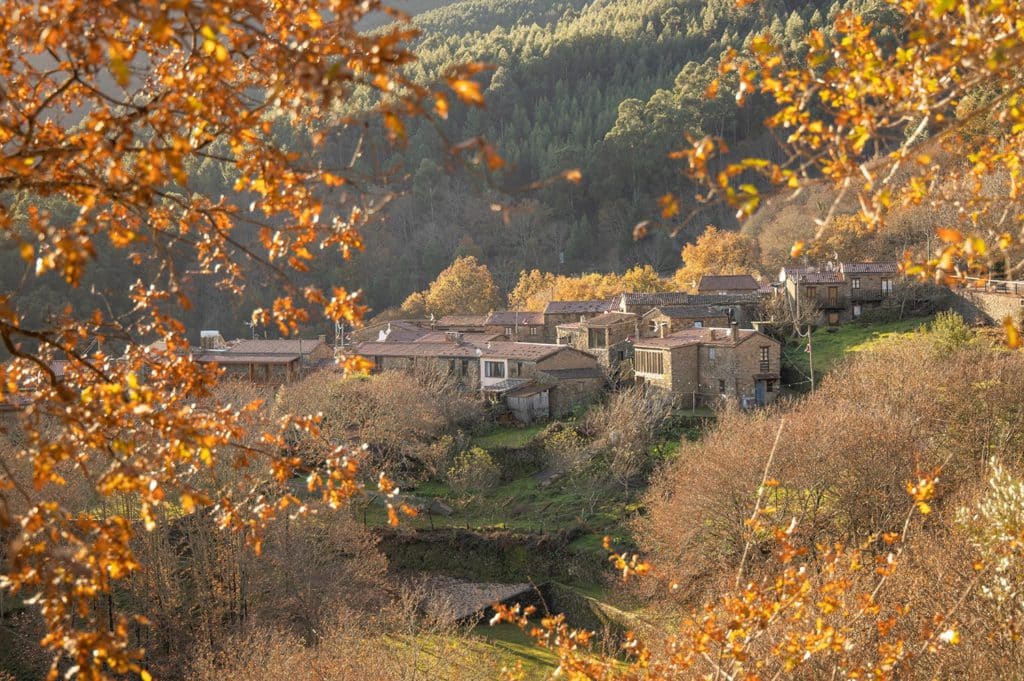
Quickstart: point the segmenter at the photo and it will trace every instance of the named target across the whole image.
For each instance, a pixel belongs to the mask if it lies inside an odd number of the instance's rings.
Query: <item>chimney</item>
[[[463,340],[461,332],[455,331],[445,331],[445,338],[446,342],[450,342],[461,346]]]

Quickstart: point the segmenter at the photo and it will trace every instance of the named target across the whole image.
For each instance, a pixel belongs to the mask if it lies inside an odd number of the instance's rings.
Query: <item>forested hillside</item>
[[[755,100],[740,109],[724,86],[718,99],[704,97],[722,54],[766,32],[788,49],[797,51],[810,28],[827,29],[840,9],[853,8],[868,14],[883,33],[891,22],[878,0],[824,1],[767,0],[738,9],[734,0],[467,0],[446,3],[419,1],[395,5],[411,14],[421,36],[413,46],[419,59],[406,68],[420,82],[435,82],[454,64],[480,60],[494,67],[478,75],[487,107],[453,106],[438,128],[419,117],[404,122],[406,144],[392,148],[359,143],[360,126],[343,126],[314,151],[309,132],[278,121],[274,130],[290,149],[315,163],[358,157],[357,168],[381,194],[394,193],[395,199],[365,235],[367,249],[348,263],[319,259],[308,277],[321,286],[341,285],[367,290],[367,303],[376,311],[399,304],[411,292],[422,289],[458,255],[473,255],[489,266],[500,289],[507,292],[515,285],[520,271],[536,269],[558,273],[622,270],[645,263],[668,275],[680,265],[679,249],[710,224],[737,229],[732,210],[710,209],[680,228],[674,238],[661,228],[640,243],[630,233],[637,222],[657,215],[657,197],[674,190],[685,199],[693,194],[666,153],[682,145],[686,134],[721,134],[737,154],[772,156],[774,143],[761,124],[768,109]],[[207,285],[200,275],[187,283],[197,304],[185,314],[189,328],[221,328],[228,336],[248,333],[244,325],[252,308],[268,303],[269,278],[249,287],[243,298],[231,298]],[[480,171],[452,172],[447,145],[481,135],[494,145],[506,163],[487,178]],[[97,267],[70,303],[103,307],[136,273]],[[236,195],[236,177],[226,175],[214,161],[192,169],[188,190],[207,196]],[[52,313],[68,302],[37,286],[28,313],[39,317]],[[6,253],[0,282],[7,291],[16,289],[24,271],[16,253]],[[359,117],[378,103],[368,91],[357,91],[338,115]],[[529,191],[520,190],[572,167],[581,169],[582,183],[553,182]],[[243,229],[236,232],[241,241],[257,239]]]

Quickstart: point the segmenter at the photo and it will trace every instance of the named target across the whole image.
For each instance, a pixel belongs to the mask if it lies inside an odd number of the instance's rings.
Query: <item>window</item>
[[[808,286],[804,288],[806,297],[811,298],[816,298],[816,287],[812,286]]]
[[[659,331],[660,327],[659,323],[656,319],[649,320],[648,327],[650,333],[657,335]]]
[[[589,329],[588,346],[590,348],[605,348],[607,345],[607,337],[605,329]]]
[[[827,293],[828,295],[828,305],[834,306],[838,304],[838,287],[828,287]]]
[[[500,361],[485,361],[484,366],[485,378],[505,378],[505,364]]]
[[[889,278],[882,278],[881,283],[881,289],[883,295],[891,295],[893,291],[893,279]]]
[[[775,381],[773,380],[770,380],[766,381],[766,390],[769,394],[775,391]]]
[[[655,350],[645,350],[637,349],[635,354],[636,362],[636,372],[648,374],[656,374],[660,375],[664,373],[663,356],[662,352]]]
[[[452,375],[456,375],[457,365],[456,367],[457,363],[456,360],[452,359],[453,360],[449,360],[449,373]]]
[[[710,347],[709,346],[707,355],[709,360],[715,360],[716,358],[716,348],[712,347]]]
[[[860,289],[861,287],[861,282],[860,278],[852,278],[851,281],[851,288],[854,289]]]
[[[760,358],[759,367],[761,373],[766,373],[770,371],[770,348],[767,346],[760,346]]]
[[[724,394],[726,390],[726,384],[724,379],[720,379],[719,382],[719,392]]]
[[[507,337],[512,337],[514,331],[513,327],[505,327],[505,328],[504,332]]]
[[[463,377],[467,377],[469,372],[469,360],[463,358],[461,366],[461,374]]]
[[[862,309],[861,305],[854,304],[852,308],[852,315],[854,319],[859,318],[862,313]]]
[[[698,320],[693,323],[693,328],[703,328],[703,321],[699,320]]]
[[[530,336],[534,336],[538,335],[539,329],[535,326],[531,326],[529,332]]]

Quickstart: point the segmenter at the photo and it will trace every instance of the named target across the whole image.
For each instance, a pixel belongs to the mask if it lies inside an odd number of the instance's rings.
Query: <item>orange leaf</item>
[[[565,180],[574,184],[580,184],[582,180],[582,172],[578,169],[571,169],[563,172],[562,176]]]
[[[941,240],[948,243],[958,243],[962,242],[964,238],[961,232],[957,230],[949,228],[937,228],[935,232],[936,236]]]
[[[1006,316],[1003,321],[1003,326],[1006,336],[1006,345],[1012,349],[1017,349],[1021,347],[1022,341],[1020,331],[1014,323],[1011,316]]]
[[[802,240],[798,240],[792,247],[790,253],[791,258],[798,258],[803,252],[805,248],[805,242]]]
[[[460,100],[465,103],[477,106],[483,106],[484,102],[484,98],[480,91],[480,86],[477,82],[466,79],[450,79],[449,84]]]
[[[662,217],[666,219],[673,217],[679,213],[679,205],[678,200],[673,194],[669,193],[659,198],[658,203],[662,210]]]

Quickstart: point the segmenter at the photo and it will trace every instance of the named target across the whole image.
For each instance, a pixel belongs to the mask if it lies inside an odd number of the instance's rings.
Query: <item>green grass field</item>
[[[932,317],[906,319],[893,322],[868,325],[854,323],[836,327],[821,327],[813,332],[811,342],[813,353],[815,380],[819,380],[835,366],[855,353],[871,349],[885,343],[914,334],[923,326],[932,321]],[[792,368],[794,374],[803,377],[808,376],[810,355],[805,352],[806,342],[790,343],[783,346],[783,365]]]

